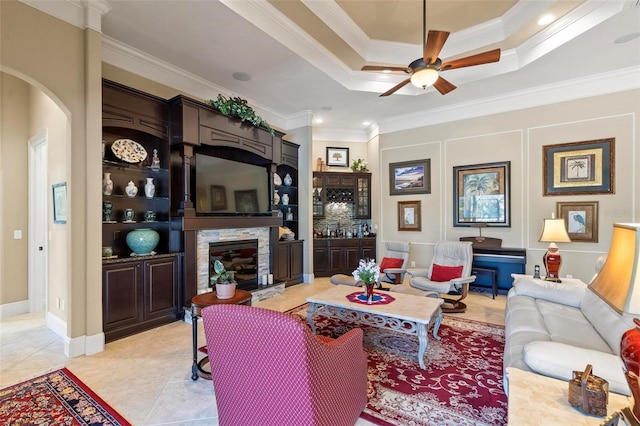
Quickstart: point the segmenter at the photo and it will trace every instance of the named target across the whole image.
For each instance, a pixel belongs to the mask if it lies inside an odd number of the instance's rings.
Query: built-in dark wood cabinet
[[[313,248],[314,270],[314,276],[321,277],[331,276],[335,274],[351,274],[358,266],[360,259],[369,258],[375,259],[376,253],[375,237],[368,238],[320,238],[314,239]]]
[[[303,281],[303,240],[295,240],[291,241],[282,241],[278,243],[275,259],[273,271],[275,281],[280,282],[285,282],[287,286],[293,285]]]
[[[325,208],[327,203],[338,202],[354,204],[354,219],[371,219],[371,174],[360,172],[349,173],[335,172],[313,172],[313,186],[312,201],[313,217],[317,219],[325,217]]]
[[[179,280],[181,254],[165,254],[160,255],[129,259],[109,260],[103,262],[103,328],[106,342],[108,342],[158,326],[172,322],[178,319],[178,289],[176,284]]]

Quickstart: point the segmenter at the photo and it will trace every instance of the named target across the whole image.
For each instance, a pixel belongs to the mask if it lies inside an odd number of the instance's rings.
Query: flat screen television
[[[261,165],[248,163],[229,158],[201,153],[195,153],[195,171],[194,182],[195,190],[192,194],[197,214],[206,215],[271,215],[270,178],[270,164]]]

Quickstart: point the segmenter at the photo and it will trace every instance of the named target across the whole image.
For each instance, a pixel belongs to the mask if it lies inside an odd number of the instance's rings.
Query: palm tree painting
[[[571,180],[582,179],[588,178],[589,174],[588,166],[588,162],[587,158],[583,157],[576,158],[567,160],[567,178]]]
[[[471,219],[497,219],[500,215],[499,203],[500,199],[492,196],[500,195],[499,173],[495,172],[490,173],[479,173],[466,175],[463,179],[464,199],[464,206],[463,217]]]

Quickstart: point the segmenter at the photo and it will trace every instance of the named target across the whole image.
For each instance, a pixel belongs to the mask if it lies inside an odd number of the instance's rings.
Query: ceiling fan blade
[[[392,94],[398,90],[403,87],[410,82],[410,78],[408,78],[406,79],[389,90],[379,95],[381,97],[388,96]]]
[[[440,76],[435,82],[433,85],[442,95],[445,95],[451,91],[455,90],[456,86],[451,83]]]
[[[399,67],[379,66],[364,66],[360,69],[363,71],[382,71],[380,72],[388,71],[411,72],[411,69],[407,67]]]
[[[478,65],[495,62],[499,62],[501,54],[500,49],[495,49],[490,51],[489,51],[478,54],[455,60],[448,62],[443,63],[440,68],[443,71],[453,69],[466,67]]]
[[[424,49],[423,59],[426,64],[430,64],[435,62],[443,47],[450,33],[445,31],[429,30],[427,40]]]

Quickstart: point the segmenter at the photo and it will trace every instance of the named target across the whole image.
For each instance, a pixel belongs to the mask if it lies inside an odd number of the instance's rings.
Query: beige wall
[[[50,235],[47,248],[48,278],[47,306],[49,312],[62,319],[66,318],[66,309],[59,308],[56,303],[58,298],[63,301],[68,301],[69,265],[71,260],[69,256],[69,234],[67,230],[67,225],[53,223],[53,213],[52,194],[49,188],[54,184],[67,181],[69,152],[68,145],[67,120],[61,109],[46,95],[41,90],[29,85],[29,103],[30,107],[27,116],[29,123],[29,133],[30,137],[45,131],[47,132],[47,163],[48,215],[47,222]],[[28,164],[25,162],[23,172],[26,181],[28,173]],[[28,206],[26,202],[20,209],[28,213]],[[23,149],[27,150],[27,143],[23,142]]]
[[[607,252],[610,244],[613,222],[640,222],[637,200],[640,195],[640,188],[637,183],[637,172],[640,161],[634,129],[638,128],[638,116],[640,112],[640,90],[634,90],[568,102],[387,134],[380,135],[380,173],[376,175],[382,198],[380,213],[381,231],[379,241],[397,240],[412,242],[411,258],[419,266],[426,267],[432,255],[433,244],[440,239],[456,240],[460,237],[479,235],[474,229],[453,226],[453,167],[499,161],[511,161],[511,228],[492,227],[484,230],[482,235],[503,238],[503,247],[525,247],[528,253],[527,272],[532,273],[534,264],[540,264],[547,244],[538,242],[542,221],[556,211],[556,201],[599,201],[599,243],[573,242],[559,245],[564,256],[561,275],[569,274],[586,281],[592,277],[597,257]],[[615,194],[563,196],[543,196],[542,149],[544,145],[601,139],[615,137]],[[432,193],[424,195],[389,196],[389,162],[406,161],[419,158],[431,158]],[[397,231],[397,200],[420,200],[422,208],[422,232]]]
[[[0,305],[25,301],[28,297],[27,254],[28,246],[28,218],[27,199],[28,193],[24,190],[28,187],[27,177],[29,126],[29,85],[22,80],[0,72],[0,231]],[[22,230],[22,239],[17,240],[12,237],[15,230]]]
[[[316,163],[318,157],[326,162],[326,148],[328,147],[349,148],[349,166],[356,160],[360,158],[368,162],[368,149],[366,143],[353,143],[334,141],[329,141],[313,140],[312,157],[313,161],[312,166],[312,170],[317,172]],[[329,167],[329,171],[334,172],[350,172],[351,168],[337,167]]]
[[[85,336],[95,336],[99,342],[101,336],[101,292],[100,259],[100,239],[94,237],[100,228],[100,177],[99,167],[101,155],[101,99],[100,82],[100,37],[91,30],[83,30],[52,17],[14,0],[0,1],[0,70],[22,79],[44,93],[65,113],[67,137],[64,142],[68,163],[64,170],[60,170],[55,178],[68,183],[68,223],[58,230],[65,235],[67,242],[59,241],[66,249],[67,277],[48,277],[66,287],[66,310],[61,320],[68,338],[66,350],[73,356],[85,353]],[[10,242],[3,231],[2,239],[5,249]],[[4,127],[13,123],[2,123]]]

